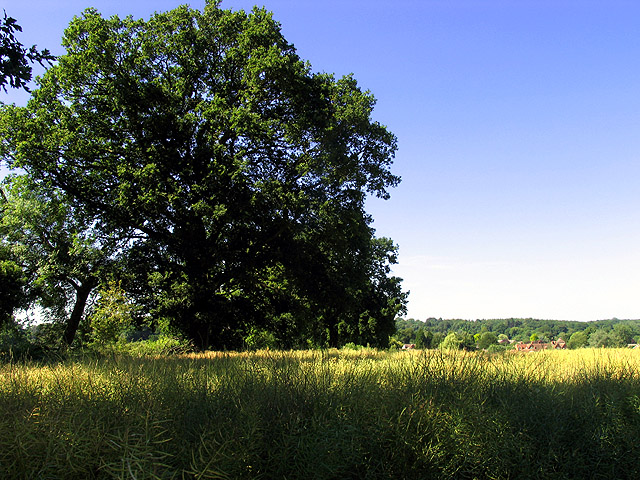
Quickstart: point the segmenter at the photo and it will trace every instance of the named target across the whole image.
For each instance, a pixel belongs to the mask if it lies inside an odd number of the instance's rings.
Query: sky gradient
[[[393,170],[404,179],[388,201],[371,200],[367,203],[378,235],[391,237],[400,247],[399,263],[394,270],[410,293],[408,317],[423,319],[430,317],[474,319],[520,317],[566,320],[592,320],[608,318],[640,318],[640,79],[640,3],[629,1],[501,1],[495,0],[387,1],[223,0],[223,8],[249,9],[257,2],[273,12],[287,38],[315,71],[354,75],[362,88],[371,90],[378,102],[373,116],[398,136],[399,146]],[[2,7],[25,29],[18,39],[62,55],[59,38],[72,17],[92,5],[105,15],[147,17],[154,11],[169,10],[184,1],[11,1]],[[0,101],[24,104],[28,96],[20,92],[0,93]],[[186,2],[195,8],[203,8],[204,0]]]

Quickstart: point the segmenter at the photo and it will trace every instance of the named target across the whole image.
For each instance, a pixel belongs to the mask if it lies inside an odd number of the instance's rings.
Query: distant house
[[[558,340],[556,341],[551,341],[551,347],[549,348],[556,349],[565,349],[567,348],[566,343],[562,338],[558,338]]]
[[[532,352],[544,350],[548,347],[549,344],[543,343],[539,340],[528,343],[519,342],[515,345],[516,351],[523,352]]]
[[[561,337],[559,339],[550,343],[543,343],[539,340],[530,343],[518,342],[515,346],[516,351],[521,352],[534,352],[549,349],[566,349],[566,343]]]
[[[402,350],[415,349],[416,347],[416,345],[414,344],[405,344],[402,346]]]

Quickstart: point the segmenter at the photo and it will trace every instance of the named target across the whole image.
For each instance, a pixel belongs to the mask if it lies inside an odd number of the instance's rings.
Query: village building
[[[521,352],[534,352],[549,349],[567,349],[566,343],[561,337],[557,340],[549,343],[544,343],[539,340],[532,342],[528,343],[520,342],[516,343],[515,347],[516,351]]]

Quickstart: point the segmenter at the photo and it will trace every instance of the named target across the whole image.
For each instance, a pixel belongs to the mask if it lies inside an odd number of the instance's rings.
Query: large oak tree
[[[128,243],[129,267],[138,281],[140,298],[155,316],[166,318],[202,347],[230,345],[235,331],[257,326],[279,332],[279,336],[310,336],[320,343],[337,344],[347,341],[382,343],[393,329],[393,319],[407,301],[397,278],[389,276],[389,264],[395,262],[395,247],[388,239],[376,239],[364,206],[367,194],[386,198],[399,179],[389,171],[396,148],[396,138],[383,126],[370,118],[375,101],[371,93],[361,90],[352,76],[340,78],[313,72],[281,34],[279,24],[262,8],[248,13],[220,9],[218,2],[210,2],[202,12],[185,6],[141,20],[103,17],[92,8],[73,20],[62,38],[67,52],[44,76],[26,108],[5,107],[0,123],[3,157],[10,165],[24,168],[33,178],[59,188],[114,229],[132,229],[137,235]]]

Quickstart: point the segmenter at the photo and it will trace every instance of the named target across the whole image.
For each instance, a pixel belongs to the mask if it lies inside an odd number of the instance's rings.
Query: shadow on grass
[[[549,367],[545,360],[435,354],[414,356],[369,354],[358,357],[324,353],[265,352],[255,355],[138,359],[114,358],[44,366],[6,366],[2,371],[0,390],[1,470],[16,478],[285,478],[290,479],[479,478],[630,478],[639,475],[640,385],[633,364],[580,370],[569,378],[549,380],[543,372]]]

